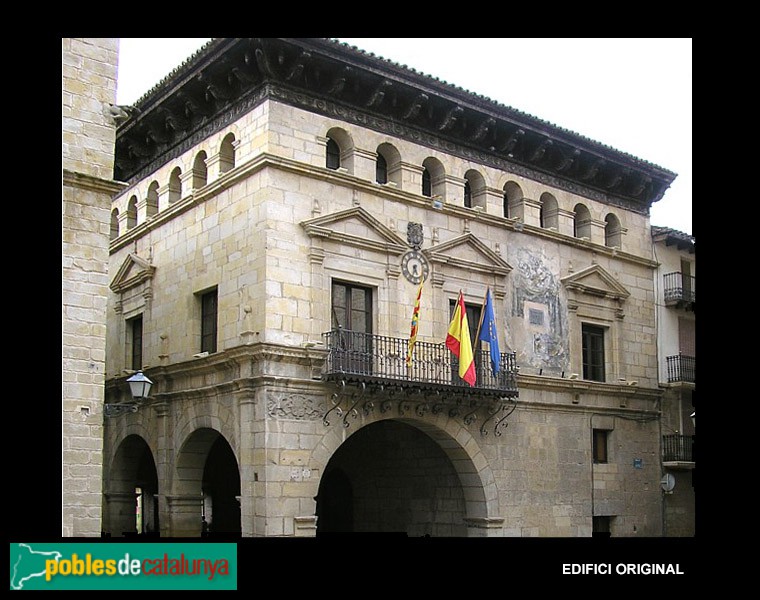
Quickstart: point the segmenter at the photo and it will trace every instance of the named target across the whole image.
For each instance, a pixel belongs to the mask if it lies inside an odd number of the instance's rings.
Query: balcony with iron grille
[[[694,276],[685,275],[680,272],[673,272],[663,276],[664,290],[664,298],[666,306],[672,307],[683,308],[690,310],[695,310],[696,296],[696,282]]]
[[[669,435],[664,435],[662,440],[663,464],[665,467],[675,469],[679,468],[684,469],[690,469],[694,467],[695,458],[694,455],[693,436],[674,434]]]
[[[696,370],[695,361],[695,357],[680,354],[666,357],[667,375],[667,379],[668,383],[680,383],[695,384],[695,376]]]
[[[484,428],[489,421],[497,425],[513,411],[518,394],[517,379],[518,370],[514,353],[499,353],[498,372],[493,373],[489,350],[473,349],[476,369],[476,383],[472,387],[458,376],[458,361],[444,343],[416,342],[410,363],[406,362],[408,339],[376,335],[337,328],[323,334],[327,354],[322,374],[322,380],[336,384],[337,388],[333,398],[333,407],[327,411],[323,420],[328,424],[333,411],[343,418],[343,426],[349,426],[349,416],[359,408],[365,411],[377,409],[383,412],[396,409],[401,415],[413,411],[422,417],[427,410],[436,413],[446,409],[451,417],[462,415],[467,424],[481,417]]]

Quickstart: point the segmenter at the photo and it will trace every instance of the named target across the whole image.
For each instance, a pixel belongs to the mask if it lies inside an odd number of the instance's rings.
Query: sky
[[[676,173],[676,179],[660,200],[651,206],[651,225],[668,227],[693,235],[692,216],[692,40],[688,38],[336,38],[343,42],[482,96]],[[209,38],[120,38],[117,90],[117,105],[133,104],[207,42]]]

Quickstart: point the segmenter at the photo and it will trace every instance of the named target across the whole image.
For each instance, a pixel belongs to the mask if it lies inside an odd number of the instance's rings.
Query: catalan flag
[[[452,320],[449,327],[446,339],[446,345],[450,350],[454,354],[459,358],[459,376],[471,386],[475,386],[476,378],[474,359],[465,304],[461,290],[459,296]]]
[[[407,366],[411,366],[413,349],[417,338],[419,320],[421,296],[424,280],[424,279],[420,282],[419,286],[413,311],[411,323],[411,329],[406,360]]]
[[[487,289],[477,335],[476,340],[488,342],[489,344],[491,369],[494,376],[500,371],[500,351],[496,324],[493,303],[489,286]]]

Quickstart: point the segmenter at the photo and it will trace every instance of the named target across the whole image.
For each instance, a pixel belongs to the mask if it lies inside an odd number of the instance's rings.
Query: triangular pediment
[[[148,261],[134,254],[130,253],[120,267],[110,285],[110,289],[116,293],[120,293],[139,284],[152,279],[155,269]]]
[[[317,217],[300,223],[310,237],[317,237],[333,241],[342,245],[347,245],[387,252],[394,254],[400,254],[407,250],[408,246],[403,238],[382,223],[362,207],[358,206],[328,215]]]
[[[567,289],[599,297],[604,297],[622,300],[626,299],[631,293],[610,274],[600,266],[595,264],[563,278],[561,280]]]
[[[461,236],[422,251],[431,262],[455,266],[456,268],[502,275],[508,274],[512,269],[509,264],[471,233],[467,233]]]

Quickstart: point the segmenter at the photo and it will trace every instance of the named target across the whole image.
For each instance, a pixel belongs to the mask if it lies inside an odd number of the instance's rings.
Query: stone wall
[[[109,115],[110,105],[115,102],[118,40],[63,38],[62,43],[62,393],[62,536],[99,536],[101,531],[103,411],[106,340],[106,294],[108,282],[108,247],[111,198],[120,188],[112,181],[115,126]]]

